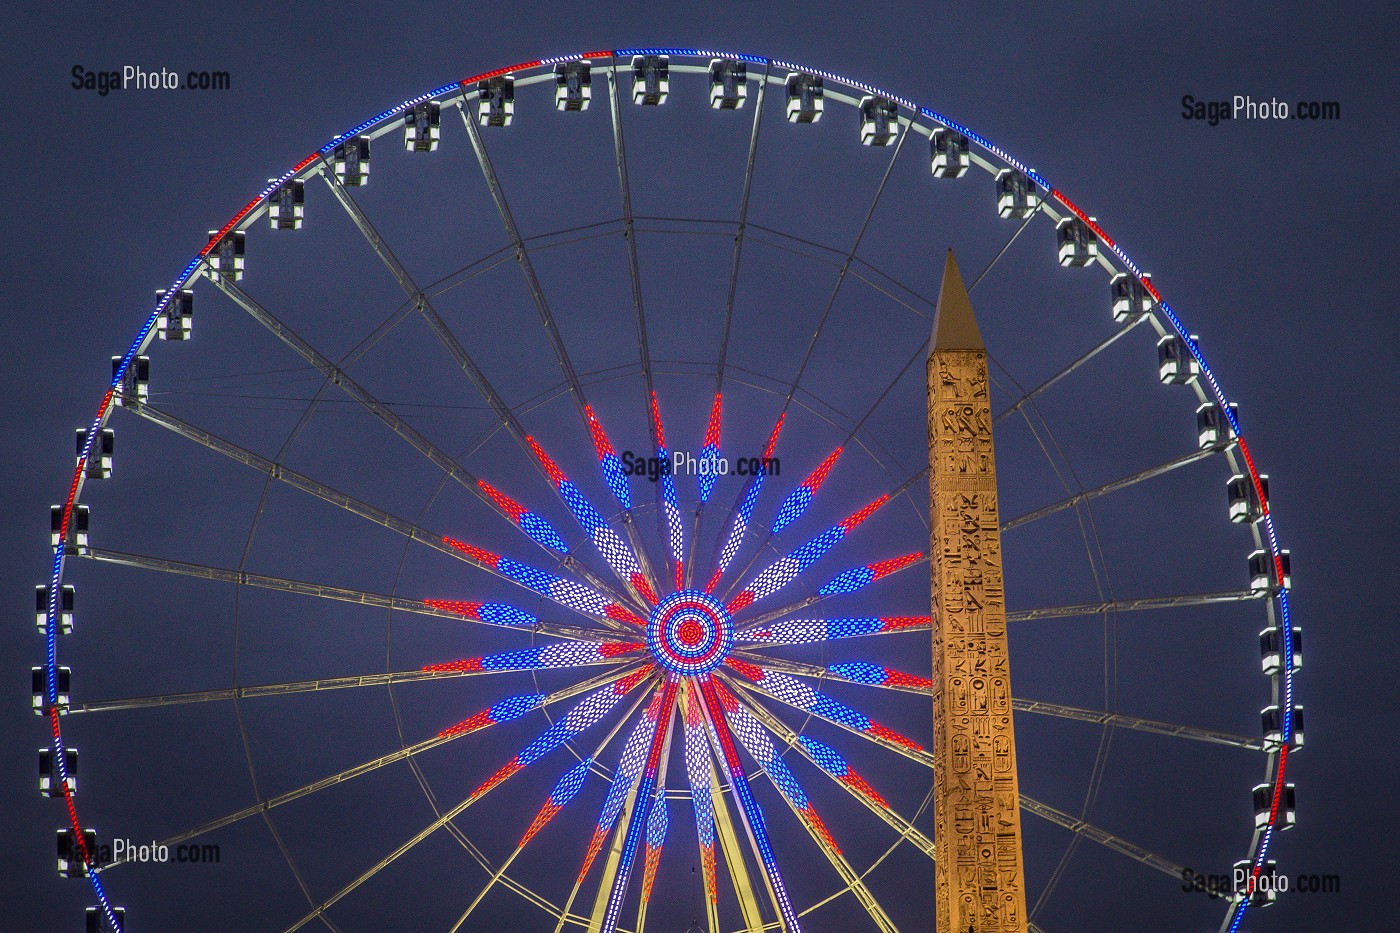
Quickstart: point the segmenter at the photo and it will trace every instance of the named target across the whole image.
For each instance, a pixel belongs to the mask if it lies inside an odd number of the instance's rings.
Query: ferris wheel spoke
[[[1229,732],[1142,718],[1130,715],[1014,697],[1011,705],[1017,711],[1049,716],[1246,749],[1263,750],[1263,739]],[[931,685],[926,679],[864,662],[846,662],[824,667],[786,659],[755,655],[741,650],[738,657],[774,670],[809,678],[819,682],[830,679],[924,696],[930,695]],[[927,624],[913,630],[927,630]]]
[[[1110,493],[1130,488],[1140,483],[1168,473],[1179,468],[1207,458],[1222,451],[1212,448],[1206,448],[1177,457],[1155,466],[1136,472],[1101,485],[1078,493],[1052,504],[1022,515],[1003,523],[1000,529],[1005,532]]]
[[[813,644],[848,638],[927,630],[931,625],[931,616],[870,616],[862,617],[800,619],[786,619],[769,624],[746,628],[742,633],[736,633],[736,641],[747,644],[747,650],[761,650],[766,648]]]
[[[674,727],[668,724],[666,738],[659,765],[655,798],[652,802],[646,828],[643,881],[637,921],[635,927],[636,933],[642,933],[645,927],[645,919],[669,826],[667,780],[671,749],[675,734]],[[679,710],[679,689],[671,705],[673,718]]]
[[[824,706],[809,709],[797,702],[791,702],[757,684],[721,673],[721,677],[737,694],[750,696],[761,695],[822,720],[873,743],[931,768],[934,762],[934,756],[911,740],[897,734],[892,737],[886,734],[887,730],[876,732],[861,728],[862,723],[870,721],[862,713],[844,717],[840,709],[829,709]],[[809,688],[802,685],[805,692],[816,693]],[[838,706],[847,708],[843,703]]]
[[[664,690],[658,687],[644,714],[635,724],[624,745],[614,776],[597,821],[577,879],[580,885],[588,874],[608,835],[617,823],[627,797],[633,790],[646,762],[645,755],[655,733],[661,716]]]
[[[161,840],[160,845],[174,846],[241,821],[392,764],[410,759],[424,752],[527,712],[533,708],[544,708],[621,679],[635,672],[636,668],[603,674],[548,694],[506,698],[479,714],[473,726],[444,730],[437,735],[383,756],[360,763],[335,774],[324,777],[295,789],[260,801],[252,805]],[[122,864],[128,860],[118,860],[100,870]],[[535,701],[535,706],[526,708],[529,701]]]
[[[239,585],[245,585],[292,594],[333,600],[459,621],[472,621],[575,640],[594,640],[600,633],[597,629],[539,620],[507,604],[414,599],[263,574],[172,559],[85,546],[70,553],[97,561]]]
[[[772,564],[739,591],[727,604],[727,611],[734,614],[781,589],[810,567],[857,527],[890,501],[890,495],[882,495]]]
[[[1023,794],[1021,798],[1022,808],[1082,836],[1180,879],[1182,868],[1166,859],[1082,820],[1073,817]],[[930,768],[934,767],[934,757],[928,752],[916,747],[910,748],[875,735],[843,720],[840,716],[825,715],[822,711],[812,709],[807,711],[818,717],[894,750]],[[761,693],[800,709],[807,709],[802,705],[790,701],[760,686],[752,687],[745,682],[726,677],[726,681],[736,684],[741,690]]]
[[[788,388],[783,405],[769,439],[763,458],[771,457],[788,410],[797,391],[846,278],[873,217],[909,133],[901,133],[852,245],[838,269],[837,279],[816,326],[797,371]],[[760,471],[741,498],[736,501],[726,522],[731,529],[715,562],[715,569],[707,588],[710,593],[724,573],[743,539],[765,472]]]
[[[764,813],[752,794],[748,775],[739,757],[716,686],[717,682],[711,674],[699,679],[699,687],[708,724],[713,733],[736,800],[739,804],[738,812],[753,844],[775,908],[785,933],[801,933],[800,922],[781,874],[766,828]]]
[[[1136,315],[1106,338],[1095,345],[1043,382],[1023,394],[1010,406],[993,417],[993,425],[997,424],[1017,411],[1087,363],[1100,353],[1110,347],[1148,318],[1149,314],[1144,312]]]
[[[588,497],[573,483],[552,458],[533,437],[526,437],[528,446],[578,523],[582,527],[619,579],[646,604],[655,604],[657,596],[648,574],[644,572],[638,557],[604,519]]]
[[[632,204],[627,156],[618,87],[617,64],[614,58],[608,72],[608,86],[611,124],[613,133],[615,162],[618,178],[630,283],[639,359],[641,363],[644,395],[651,407],[654,417],[650,425],[653,447],[664,450],[665,444],[656,407],[656,399],[649,339],[636,242],[636,230]]]
[[[1012,697],[1013,708],[1019,711],[1058,717],[1198,741],[1259,751],[1264,749],[1263,739],[1259,738],[1228,732],[1141,718],[1119,713],[1115,713]]]
[[[817,492],[842,453],[854,440],[868,420],[903,379],[915,362],[926,357],[928,342],[926,338],[885,388],[852,425],[841,444],[823,459],[803,481],[784,499],[771,526],[757,546],[754,554],[736,577],[740,580],[745,579],[772,537],[801,518],[814,499]],[[926,473],[926,468],[899,485],[887,498],[895,499]]]
[[[749,483],[742,495],[737,499],[725,523],[728,529],[714,559],[714,568],[705,588],[706,593],[712,593],[727,570],[730,563],[738,551],[748,530],[749,524],[766,476],[766,470],[760,470]],[[780,414],[771,431],[761,458],[765,461],[772,456],[785,421],[786,414]]]
[[[609,102],[620,195],[639,358],[641,362],[643,391],[650,408],[649,429],[657,460],[667,462],[669,457],[654,380],[653,366],[637,250],[635,221],[632,204],[626,146],[618,88],[617,62],[614,57],[608,73]],[[674,476],[668,471],[660,475],[656,488],[661,537],[668,544],[675,588],[679,590],[685,587],[686,565],[684,550],[684,534]]]
[[[177,705],[263,697],[275,697],[301,693],[450,679],[520,669],[499,667],[472,669],[463,667],[365,674],[279,683],[260,684],[207,690],[106,699],[71,705],[70,714],[167,707]],[[606,663],[621,664],[622,661],[599,661],[586,662],[591,666]],[[570,642],[566,644],[587,644],[580,642]]]
[[[749,141],[735,233],[730,272],[722,321],[720,342],[717,356],[715,397],[700,459],[717,463],[720,457],[720,417],[734,310],[744,244],[748,230],[748,213],[755,170],[768,74],[771,66],[765,64],[764,76],[759,80]],[[693,538],[698,544],[691,552],[692,566],[687,574],[687,580],[693,578],[693,563],[697,557],[701,516],[716,483],[717,473],[702,473],[698,480],[699,500],[696,505]]]
[[[634,553],[654,588],[657,581],[650,570],[647,554],[632,517],[632,505],[625,475],[588,401],[554,316],[534,268],[526,242],[522,237],[479,130],[469,117],[464,107],[458,111],[466,128],[483,175],[532,298],[559,366],[571,391],[584,422],[594,439],[604,477],[623,509],[622,524]]]
[[[248,313],[301,356],[322,372],[326,379],[338,385],[355,400],[426,457],[444,473],[476,496],[495,512],[519,528],[515,519],[490,496],[476,476],[464,466],[423,435],[351,378],[345,371],[297,335],[245,292],[213,270],[209,270],[206,277]],[[527,535],[531,541],[573,572],[582,573],[584,568],[567,556],[561,557],[532,536]]]
[[[587,585],[459,540],[448,537],[447,543],[461,551],[482,568],[535,592],[563,606],[612,628],[628,631],[627,625],[645,628],[646,622],[633,609],[616,601],[613,597]]]
[[[691,538],[693,545],[690,549],[684,575],[685,586],[689,588],[694,585],[695,567],[700,549],[702,515],[718,479],[722,450],[723,395],[721,391],[717,390],[712,403],[699,454],[700,474],[697,482],[698,494],[691,530]]]
[[[805,352],[803,359],[791,384],[784,407],[784,411],[794,395],[810,362],[819,338],[829,317],[864,237],[867,232],[903,147],[910,134],[904,131],[899,137],[853,243],[839,269],[836,281]],[[907,129],[908,121],[902,121]]]
[[[443,345],[522,448],[536,454],[537,466],[547,475],[560,497],[572,510],[574,505],[557,483],[547,464],[539,456],[541,451],[526,431],[519,419],[455,335],[430,300],[394,255],[348,190],[331,173],[321,172],[339,202],[388,268]],[[528,262],[525,244],[515,231],[511,247],[523,261]],[[572,376],[569,386],[581,392],[579,380],[570,367],[565,374]],[[479,134],[473,124],[467,120],[475,144],[480,144]],[[528,275],[532,281],[532,291],[539,288],[531,266]],[[632,584],[631,575],[619,575],[624,587]],[[598,543],[592,528],[588,528],[591,538]],[[508,229],[514,232],[514,223],[511,219]],[[479,148],[479,153],[485,158],[484,148]],[[494,183],[494,171],[488,177]],[[591,579],[596,587],[601,581]]]
[[[635,786],[644,764],[644,755],[654,733],[661,710],[663,690],[659,687],[654,691],[642,716],[638,717],[626,740],[582,864],[571,891],[558,918],[554,933],[560,933],[568,922],[589,927],[590,921],[572,913],[573,906],[596,857],[600,853],[608,835],[618,823],[630,820],[635,794]],[[616,868],[616,862],[609,860],[611,864],[606,863],[599,898],[603,897],[602,890],[608,886]]]
[[[673,583],[677,591],[685,587],[685,538],[674,474],[669,470],[663,470],[658,478],[657,489],[661,538],[667,543],[673,569]],[[653,390],[650,395],[650,419],[657,460],[663,464],[670,461],[658,399]]]
[[[680,678],[671,674],[662,688],[658,720],[654,729],[638,786],[634,792],[634,811],[622,836],[622,847],[619,856],[616,870],[604,872],[611,881],[600,886],[594,912],[595,918],[607,898],[599,933],[614,933],[626,895],[638,846],[648,825],[650,808],[661,777],[661,765],[663,754],[669,745]]]
[[[450,544],[448,538],[347,494],[315,479],[284,466],[146,403],[133,400],[127,406],[144,418],[203,446],[253,468],[274,479],[313,495],[322,500],[460,560],[480,566],[460,549]],[[529,524],[534,532],[526,531],[541,544],[548,535],[541,527],[532,525],[532,514],[482,480],[478,482],[498,508],[524,528]],[[583,570],[572,557],[564,556],[563,565],[576,570]],[[585,573],[583,578],[592,580],[591,576]]]
[[[730,272],[725,305],[717,365],[716,395],[722,393],[735,303],[744,242],[748,226],[748,214],[764,108],[764,97],[771,65],[765,64],[764,76],[759,81],[749,139],[744,178],[742,185]]]
[[[288,928],[285,933],[292,933],[321,916],[330,908],[360,887],[513,776],[598,722],[611,711],[622,698],[652,673],[649,665],[589,694],[476,788],[472,793],[383,858],[371,866]]]
[[[518,842],[516,847],[501,865],[493,871],[492,876],[452,927],[449,933],[456,933],[495,886],[506,878],[506,873],[517,857],[524,852],[527,846],[577,795],[598,758],[648,696],[642,692],[609,732],[599,741],[589,756],[582,758],[562,775]],[[546,910],[562,920],[568,907],[561,909],[550,906]]]
[[[468,672],[473,673],[552,669],[570,669],[599,664],[618,663],[647,646],[643,642],[597,641],[566,641],[540,646],[536,646],[507,652],[427,665],[422,670],[426,673]]]
[[[489,191],[496,206],[506,234],[532,297],[561,370],[575,395],[575,400],[581,411],[586,401],[579,379],[532,263],[528,249],[522,237],[479,130],[467,114],[465,107],[460,107],[459,113],[468,134]]]
[[[801,517],[814,498],[838,459],[844,451],[845,443],[837,447],[829,454],[800,482],[795,490],[786,497],[780,506],[774,521],[764,542]],[[743,578],[756,559],[756,554],[743,571],[739,572],[739,577]]]
[[[749,697],[744,697],[734,694],[750,713],[776,737],[789,747],[793,748],[868,809],[926,855],[931,860],[936,859],[935,843],[908,819],[895,812],[886,800],[834,749],[808,736],[800,736],[779,719]]]
[[[817,845],[878,928],[886,933],[898,933],[893,922],[866,886],[860,875],[853,869],[798,781],[776,750],[768,733],[759,721],[721,682],[716,689],[733,734],[739,738],[740,743],[759,766]]]
[[[1102,602],[1006,612],[1007,622],[1019,622],[1055,618],[1090,616],[1114,612],[1150,610],[1208,605],[1267,599],[1273,594],[1268,590],[1243,589],[1243,590],[1114,600]]]
[[[815,595],[744,621],[744,628],[735,634],[737,638],[747,637],[750,633],[773,620],[782,619],[832,596],[845,595],[856,592],[892,574],[910,567],[927,563],[928,559],[922,552],[913,552],[901,556],[854,567],[842,572],[821,586]]]
[[[711,790],[712,771],[710,746],[705,733],[704,715],[695,691],[694,681],[688,679],[683,686],[681,706],[686,774],[690,792],[701,867],[708,932],[718,932],[718,892],[716,872],[715,800]]]
[[[1027,796],[1020,794],[1020,805],[1022,810],[1036,815],[1077,835],[1090,840],[1168,875],[1179,881],[1186,876],[1187,869],[1143,847],[1124,839],[1101,828]]]
[[[1043,202],[1036,204],[1034,209],[1029,212],[1022,223],[1018,225],[1006,242],[976,277],[966,291],[971,292],[992,270],[1006,254],[1022,233],[1042,210]]]
[[[1180,879],[1182,868],[1166,859],[1082,820],[1073,817],[1023,794],[1021,798],[1021,807],[1076,833]],[[727,682],[736,684],[741,690],[763,694],[809,712],[818,717],[899,752],[929,767],[934,767],[934,756],[916,746],[911,748],[859,728],[860,721],[848,722],[842,714],[831,715],[831,711],[809,709],[800,700],[793,702],[775,692],[765,689],[761,683],[752,687],[747,683],[726,677]],[[816,693],[807,688],[808,693]]]
[[[909,753],[927,757],[928,753],[920,744],[877,722],[858,710],[818,691],[793,676],[731,657],[726,666],[749,682],[737,681],[725,672],[726,683],[737,683],[742,687],[760,692],[792,707],[845,727],[849,730],[889,745],[897,746]]]

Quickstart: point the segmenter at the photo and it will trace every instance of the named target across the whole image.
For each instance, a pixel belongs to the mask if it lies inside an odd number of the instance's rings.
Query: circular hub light
[[[647,630],[648,647],[658,663],[671,672],[682,675],[700,675],[715,669],[728,657],[734,642],[734,625],[729,614],[717,599],[700,591],[684,590],[672,594],[661,600],[651,613]]]

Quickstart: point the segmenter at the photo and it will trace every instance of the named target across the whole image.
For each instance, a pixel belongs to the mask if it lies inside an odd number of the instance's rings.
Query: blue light
[[[883,684],[886,678],[885,667],[871,663],[858,661],[854,662],[844,662],[830,665],[829,670],[838,675],[847,679],[867,684],[876,685]]]
[[[605,480],[615,497],[624,508],[630,510],[632,506],[627,478],[622,466],[620,458],[615,454],[609,454],[600,461]]]
[[[799,486],[785,499],[774,522],[773,530],[774,534],[780,533],[785,527],[802,515],[805,510],[812,500],[814,493],[806,486]]]
[[[820,588],[819,595],[849,594],[863,588],[873,581],[874,573],[869,567],[861,566],[845,571]]]
[[[546,694],[526,694],[506,698],[489,707],[492,720],[497,724],[515,719],[536,708],[546,700]]]
[[[537,617],[516,607],[502,603],[483,603],[476,612],[485,621],[497,624],[508,625],[533,625],[538,621]]]
[[[568,552],[567,546],[549,522],[532,512],[523,512],[520,519],[520,527],[534,540],[546,546],[561,552]]]
[[[818,765],[825,771],[838,777],[845,776],[849,770],[849,766],[843,757],[831,747],[819,741],[807,736],[799,736],[798,741]]]
[[[529,566],[511,559],[502,557],[496,567],[501,573],[514,580],[545,595],[550,595],[550,587],[557,578],[554,575]]]

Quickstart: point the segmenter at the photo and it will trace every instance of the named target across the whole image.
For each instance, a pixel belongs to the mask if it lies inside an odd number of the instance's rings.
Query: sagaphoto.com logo
[[[123,65],[118,69],[92,70],[81,64],[74,64],[70,71],[70,87],[75,90],[92,92],[104,97],[115,91],[226,91],[231,89],[231,76],[229,71],[195,70],[182,71],[163,67],[150,69],[139,65]]]
[[[1257,100],[1248,95],[1234,95],[1228,99],[1203,99],[1187,93],[1180,100],[1182,118],[1191,121],[1202,121],[1213,127],[1224,121],[1289,121],[1333,121],[1341,119],[1341,104],[1337,101],[1301,100],[1291,102],[1273,97]]]

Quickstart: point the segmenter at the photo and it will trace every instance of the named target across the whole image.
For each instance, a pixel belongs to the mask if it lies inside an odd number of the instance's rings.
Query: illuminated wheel
[[[1294,821],[1286,758],[1303,740],[1293,681],[1302,646],[1288,616],[1288,564],[1235,411],[1175,312],[1099,225],[1029,168],[955,122],[874,87],[776,59],[683,49],[630,49],[530,62],[446,85],[360,123],[282,174],[224,225],[159,298],[79,440],[75,479],[53,515],[54,574],[37,599],[48,659],[34,670],[34,705],[53,733],[41,760],[41,790],[68,803],[59,869],[93,884],[92,924],[123,924],[109,884],[158,928],[549,929],[926,929],[932,859],[924,379],[937,261],[949,244],[979,271],[970,281],[991,353],[1023,809],[1033,928],[1197,925],[1220,904],[1181,893],[1183,877],[1210,879],[1242,854],[1254,894],[1227,893],[1222,930],[1267,903],[1272,837]],[[109,853],[117,837],[239,866],[236,884],[219,875]],[[1260,666],[1272,691],[1260,736],[1248,724],[1261,687],[1236,661],[1262,622]],[[1106,877],[1126,878],[1122,890],[1074,898]],[[1040,217],[1055,231],[1053,245],[1022,234]],[[77,744],[84,747],[83,808],[75,808]]]

